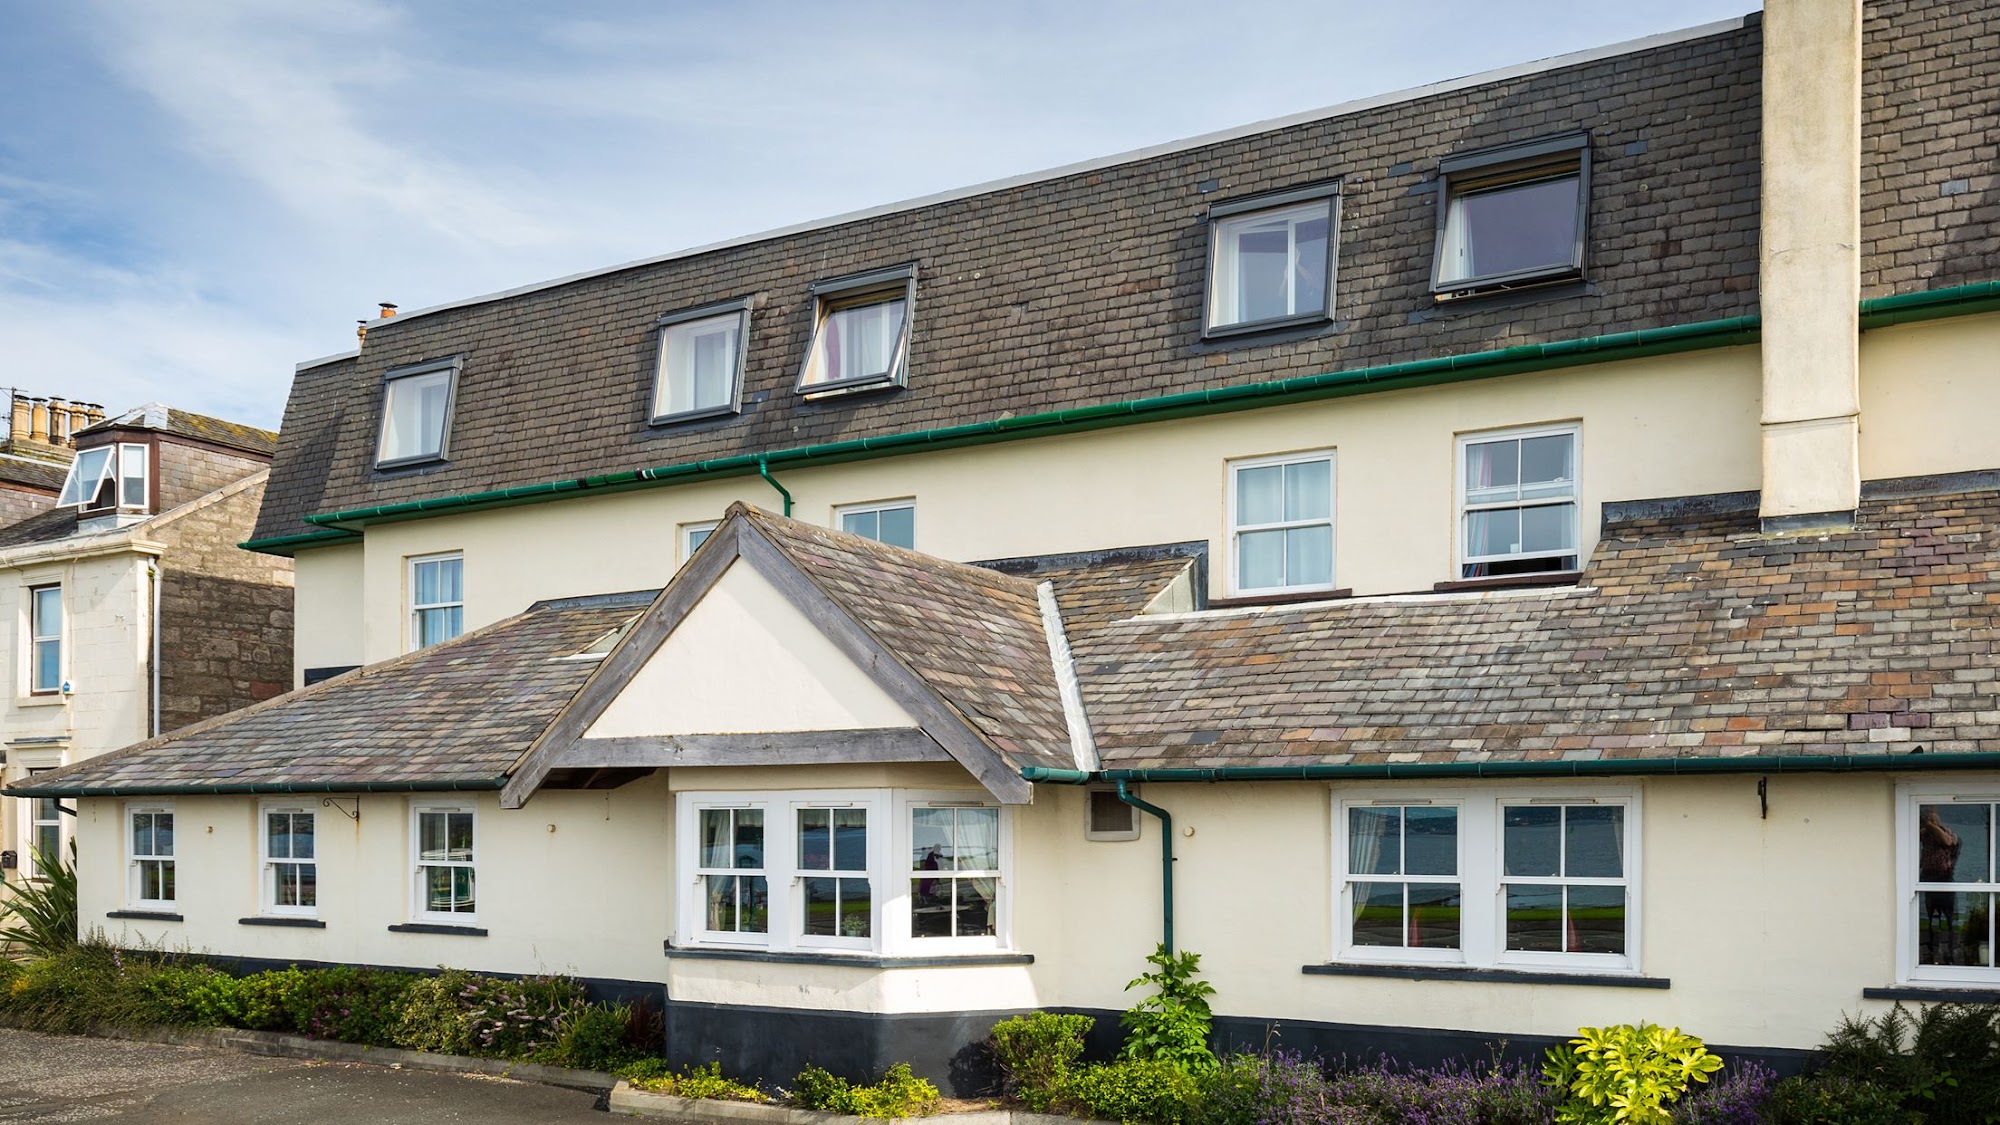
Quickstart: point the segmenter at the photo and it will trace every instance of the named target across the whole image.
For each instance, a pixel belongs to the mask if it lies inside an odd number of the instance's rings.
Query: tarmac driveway
[[[263,1057],[213,1049],[36,1034],[0,1028],[0,1123],[101,1121],[152,1125],[208,1123],[355,1123],[361,1125],[444,1122],[609,1124],[594,1094],[488,1077],[438,1074],[362,1064],[328,1063]]]

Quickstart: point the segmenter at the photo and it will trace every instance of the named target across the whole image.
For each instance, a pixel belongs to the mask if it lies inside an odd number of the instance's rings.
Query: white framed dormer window
[[[681,560],[684,564],[707,540],[719,526],[719,521],[711,520],[678,525],[681,550]]]
[[[27,587],[28,612],[29,658],[26,672],[27,690],[30,695],[54,695],[60,693],[63,682],[65,621],[62,585],[50,584]]]
[[[917,270],[913,264],[816,282],[810,289],[815,303],[813,335],[797,386],[799,394],[810,395],[905,385],[909,329],[914,300]]]
[[[913,499],[845,506],[836,509],[837,524],[842,531],[865,538],[908,549],[915,549],[914,529],[915,507]]]
[[[413,803],[411,813],[414,876],[412,916],[416,921],[468,925],[477,917],[476,872],[476,812],[472,803]]]
[[[679,869],[683,887],[675,940],[681,945],[880,955],[930,955],[1004,950],[1008,939],[1007,859],[1011,845],[1006,811],[976,796],[957,793],[878,790],[829,790],[740,793],[685,793],[678,795]]]
[[[317,877],[316,812],[306,805],[267,804],[260,809],[261,909],[268,914],[288,916],[311,916],[317,914]]]
[[[1580,513],[1579,494],[1580,425],[1563,425],[1462,435],[1458,438],[1459,578],[1464,579],[1576,571],[1580,564]]]
[[[71,465],[58,500],[58,506],[77,506],[87,513],[115,509],[122,511],[145,512],[150,504],[149,447],[142,443],[120,443],[81,450]]]
[[[128,901],[135,908],[173,908],[176,899],[175,818],[172,804],[134,804],[127,807]]]
[[[1453,156],[1441,161],[1432,293],[1440,300],[1583,277],[1588,210],[1589,138],[1584,134],[1571,134]]]
[[[1205,335],[1211,337],[1327,320],[1332,316],[1336,249],[1337,185],[1323,185],[1215,205],[1208,210],[1210,234]]]
[[[1334,452],[1327,450],[1229,462],[1228,512],[1230,543],[1230,592],[1235,596],[1325,590],[1334,588]]]
[[[1556,789],[1356,789],[1336,793],[1334,955],[1336,962],[1474,967],[1597,973],[1636,973],[1639,965],[1638,795],[1632,787],[1591,786]]]
[[[659,350],[650,420],[655,424],[734,413],[738,410],[748,336],[750,301],[745,298],[672,313],[660,318]]]
[[[410,558],[409,578],[410,602],[409,647],[412,651],[455,638],[463,632],[463,559],[460,553]]]
[[[1899,914],[1897,937],[1899,981],[1923,984],[1993,984],[2000,981],[2000,956],[1996,956],[1994,907],[2000,902],[2000,870],[1996,870],[1995,832],[2000,822],[2000,780],[1916,781],[1899,786],[1895,820]]]
[[[375,464],[377,468],[396,468],[446,460],[449,453],[450,424],[455,400],[456,385],[464,357],[453,357],[391,369],[384,376],[380,426]]]

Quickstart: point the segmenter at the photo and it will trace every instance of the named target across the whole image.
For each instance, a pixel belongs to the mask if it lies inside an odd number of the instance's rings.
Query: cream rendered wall
[[[1995,437],[1993,420],[2000,417],[2000,313],[1935,320],[1871,330],[1861,334],[1861,465],[1864,480],[2000,468],[2000,440]]]
[[[308,796],[296,800],[317,813],[321,929],[245,926],[237,919],[258,914],[260,900],[256,797],[190,797],[174,798],[179,923],[110,919],[106,913],[124,908],[127,881],[121,800],[85,799],[79,802],[80,919],[85,930],[101,925],[114,940],[239,957],[326,961],[424,968],[445,965],[498,973],[564,972],[635,981],[661,980],[661,940],[669,931],[667,786],[656,777],[612,791],[543,793],[525,810],[501,811],[493,794],[361,794],[358,822]],[[478,925],[491,931],[484,937],[388,932],[388,925],[410,922],[414,867],[409,841],[411,803],[430,798],[476,802]],[[352,811],[356,797],[336,797],[337,804]]]
[[[363,563],[365,554],[359,543],[301,551],[294,558],[296,590],[313,592],[295,597],[294,687],[301,686],[307,668],[346,666],[363,663],[363,616],[359,609],[364,603]]]
[[[1581,531],[1589,549],[1604,501],[1754,489],[1758,479],[1758,362],[1756,349],[1739,347],[1301,404],[1083,434],[780,472],[800,519],[827,525],[840,504],[915,496],[917,549],[949,558],[975,559],[1203,539],[1211,542],[1213,593],[1222,594],[1227,460],[1322,447],[1336,450],[1336,582],[1361,594],[1422,589],[1455,576],[1455,436],[1465,432],[1581,419]],[[326,663],[385,660],[403,650],[408,558],[441,551],[464,551],[467,628],[491,623],[543,598],[660,587],[679,565],[678,526],[716,518],[736,499],[777,510],[777,493],[755,476],[371,526],[365,534],[361,600],[353,601],[352,559],[299,570],[300,625],[359,609],[364,625],[359,655]]]
[[[590,728],[587,737],[781,731],[813,731],[918,726],[915,720],[754,568],[739,560],[731,565]]]

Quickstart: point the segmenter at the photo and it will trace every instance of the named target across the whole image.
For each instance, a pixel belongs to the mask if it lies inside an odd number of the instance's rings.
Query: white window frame
[[[1548,552],[1515,552],[1499,555],[1473,556],[1469,554],[1468,515],[1471,511],[1513,510],[1569,504],[1573,507],[1573,566],[1544,572],[1529,572],[1525,575],[1571,573],[1582,568],[1584,555],[1582,475],[1583,455],[1580,420],[1553,424],[1461,433],[1455,436],[1454,487],[1455,518],[1454,535],[1456,562],[1453,572],[1455,580],[1470,581],[1516,577],[1521,575],[1496,575],[1466,578],[1466,568],[1473,565],[1561,557]],[[1572,439],[1572,461],[1571,492],[1568,496],[1469,503],[1466,477],[1470,446],[1503,441],[1519,441],[1567,434]]]
[[[1341,787],[1332,792],[1333,805],[1331,959],[1336,963],[1429,967],[1450,966],[1544,972],[1638,976],[1643,962],[1644,869],[1641,789],[1631,785],[1567,785],[1542,787],[1521,786],[1452,788],[1436,786]],[[1617,882],[1626,887],[1625,954],[1513,951],[1506,948],[1504,886],[1509,883],[1545,881],[1504,875],[1504,808],[1513,805],[1578,805],[1615,806],[1624,808],[1623,880],[1568,879],[1575,884]],[[1398,806],[1453,807],[1458,813],[1457,881],[1461,899],[1460,946],[1455,950],[1357,946],[1352,943],[1352,911],[1348,867],[1348,809]],[[1384,882],[1448,882],[1422,876],[1383,876]]]
[[[1961,803],[2000,805],[2000,778],[1989,775],[1944,781],[1936,780],[1902,782],[1897,786],[1894,823],[1896,863],[1896,949],[1898,982],[1919,985],[2000,984],[2000,967],[1918,965],[1918,935],[1922,904],[1919,875],[1920,848],[1917,835],[1920,805]],[[1971,883],[1950,885],[1963,893],[2000,893],[2000,882],[1984,884]],[[1999,925],[1989,907],[1989,927]]]
[[[22,815],[19,821],[17,851],[19,868],[27,877],[37,882],[48,878],[35,862],[32,848],[39,842],[40,830],[44,825],[53,825],[56,830],[56,852],[58,863],[66,859],[69,834],[65,828],[58,798],[25,797],[16,799]],[[22,777],[28,780],[62,767],[60,754],[44,753],[22,761]],[[46,810],[48,817],[41,815]]]
[[[693,935],[692,942],[713,946],[764,948],[771,946],[772,934],[780,916],[779,902],[784,890],[783,885],[773,888],[773,820],[785,811],[785,805],[775,805],[762,794],[712,795],[681,802],[680,820],[686,840],[679,849],[683,868],[692,871],[692,878],[682,880],[687,893],[682,897],[683,933]],[[756,868],[736,867],[732,832],[730,867],[725,868],[703,865],[700,842],[700,822],[705,811],[760,812],[764,822],[764,865]],[[706,878],[711,877],[760,877],[765,880],[766,912],[765,931],[711,930],[707,927]]]
[[[659,327],[654,385],[650,409],[650,423],[657,424],[685,421],[737,413],[740,409],[743,378],[749,341],[751,299],[742,298],[705,305],[662,316],[657,323]],[[678,336],[691,333],[699,335],[724,329],[725,324],[737,337],[729,377],[729,392],[723,401],[702,405],[693,403],[695,387],[689,389],[690,407],[670,410],[666,405],[673,383],[669,369],[670,343]]]
[[[78,451],[70,466],[56,506],[87,508],[100,492],[107,477],[119,471],[117,450],[110,445],[101,445]],[[84,474],[86,465],[101,453],[103,457],[86,486]]]
[[[690,559],[700,546],[720,525],[720,520],[707,520],[680,524],[678,530],[678,539],[683,563]],[[702,536],[700,541],[695,540],[697,535]]]
[[[478,856],[481,830],[477,803],[470,801],[420,801],[411,803],[408,823],[410,864],[410,884],[409,916],[414,922],[462,926],[476,926],[478,922]],[[421,820],[425,813],[466,813],[472,815],[473,835],[472,855],[469,860],[427,860],[423,858]],[[437,867],[464,868],[472,871],[473,910],[468,912],[427,910],[426,869]],[[449,828],[447,821],[447,848]]]
[[[1012,812],[983,794],[960,791],[866,789],[860,790],[711,791],[677,793],[675,846],[677,878],[675,945],[693,948],[729,948],[856,956],[942,956],[1005,951],[1011,948]],[[994,936],[913,938],[910,921],[912,809],[936,807],[992,807],[999,810],[1000,862]],[[797,825],[798,809],[830,807],[866,808],[869,820],[868,858],[872,916],[868,938],[803,934],[804,879],[817,874],[799,866]],[[698,828],[702,809],[760,808],[765,812],[764,868],[770,912],[765,934],[707,931]]]
[[[892,511],[908,510],[911,514],[911,533],[912,543],[904,549],[915,550],[916,532],[916,503],[913,497],[836,506],[833,511],[833,528],[849,534],[860,534],[856,532],[846,532],[846,522],[848,517],[853,515],[874,514],[878,515],[878,531],[880,514]],[[899,544],[890,544],[876,537],[860,536],[892,546],[903,546]]]
[[[259,806],[257,823],[259,860],[260,912],[270,916],[317,917],[317,898],[319,853],[318,846],[318,813],[311,805],[295,802],[266,802]],[[270,851],[269,819],[274,815],[303,816],[310,819],[313,825],[314,854],[309,860],[294,856],[274,857]],[[281,905],[277,900],[278,868],[282,866],[311,866],[314,875],[315,899],[313,905]]]
[[[140,443],[120,443],[118,447],[116,487],[116,506],[122,510],[146,511],[149,506],[151,490],[150,447]],[[137,464],[138,494],[136,498],[128,494],[126,487],[130,474],[127,469],[134,460]]]
[[[126,902],[135,909],[171,910],[177,906],[177,897],[148,898],[143,895],[142,867],[146,864],[159,864],[163,871],[173,871],[176,896],[178,887],[177,851],[139,853],[137,842],[137,818],[142,815],[171,817],[175,820],[171,827],[176,847],[180,833],[174,804],[169,801],[130,802],[125,808],[123,820],[127,873]]]
[[[1212,338],[1330,320],[1333,314],[1338,260],[1339,185],[1324,184],[1214,205],[1208,212],[1209,231],[1204,302],[1204,338]],[[1324,217],[1327,223],[1326,255],[1322,306],[1259,319],[1223,320],[1219,315],[1225,302],[1240,303],[1240,291],[1232,283],[1239,275],[1241,266],[1224,269],[1222,232],[1248,221],[1281,217],[1290,211],[1302,218],[1288,222],[1288,262],[1297,260],[1296,226],[1306,217]],[[1287,268],[1287,290],[1290,295],[1296,270]]]
[[[406,637],[405,652],[413,652],[424,646],[420,643],[421,631],[419,624],[422,612],[456,608],[460,610],[460,631],[436,643],[444,643],[464,634],[464,580],[465,576],[463,551],[450,551],[406,558],[406,575],[409,609],[405,619]],[[459,562],[460,600],[422,603],[417,600],[418,581],[417,574],[420,565],[453,561]]]
[[[1325,449],[1234,459],[1226,463],[1225,499],[1228,541],[1226,586],[1231,596],[1252,596],[1332,591],[1338,588],[1338,467],[1335,449]],[[1238,523],[1238,473],[1244,470],[1310,463],[1324,460],[1328,466],[1329,510],[1326,518],[1248,525]],[[1245,587],[1240,585],[1240,536],[1245,533],[1321,526],[1328,526],[1330,539],[1329,553],[1330,561],[1328,581],[1322,582],[1281,585],[1272,587]]]
[[[378,431],[374,463],[375,469],[395,469],[449,460],[450,437],[455,413],[457,385],[462,374],[463,355],[390,369],[384,374],[379,408]],[[441,420],[434,449],[425,449],[395,457],[385,457],[384,445],[389,433],[390,407],[399,383],[409,385],[407,381],[443,373],[446,388]]]
[[[60,696],[65,681],[68,655],[66,590],[61,582],[39,582],[23,587],[26,603],[24,629],[28,640],[26,665],[23,671],[24,695],[40,697]],[[36,678],[40,664],[39,653],[42,647],[51,644],[56,647],[56,684],[45,687],[40,685]],[[56,590],[57,616],[53,632],[46,631],[46,623],[39,621],[39,595],[46,590]]]

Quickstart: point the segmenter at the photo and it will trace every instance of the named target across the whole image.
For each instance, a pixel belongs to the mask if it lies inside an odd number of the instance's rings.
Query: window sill
[[[1354,594],[1350,587],[1331,589],[1239,595],[1207,599],[1206,608],[1219,609],[1307,603],[1351,598]]]
[[[483,937],[489,935],[487,928],[458,925],[427,923],[390,924],[386,930],[395,933],[408,933]]]
[[[1581,572],[1576,570],[1564,570],[1539,573],[1508,575],[1440,582],[1434,584],[1433,592],[1445,593],[1576,585],[1581,580]]]
[[[16,696],[16,705],[20,707],[43,707],[58,706],[67,702],[67,697],[59,692],[47,692]]]
[[[648,425],[652,427],[668,427],[680,424],[737,416],[741,411],[739,406],[733,403],[724,405],[655,416],[649,419]]]
[[[1494,983],[1543,984],[1653,989],[1669,989],[1670,979],[1602,973],[1579,973],[1443,966],[1419,966],[1336,963],[1304,965],[1301,971],[1307,975],[1375,977],[1412,980],[1455,981]]]
[[[373,466],[376,471],[382,473],[397,473],[434,466],[442,466],[449,463],[448,458],[440,454],[429,454],[420,456],[387,461],[377,461]]]
[[[114,919],[165,921],[179,922],[184,921],[184,916],[180,913],[150,910],[115,910],[107,912],[106,917]]]
[[[670,959],[742,961],[761,963],[827,965],[877,969],[1027,965],[1035,962],[1033,954],[1004,952],[925,956],[887,956],[791,951],[774,951],[745,949],[676,947],[670,941],[664,944],[664,955]]]
[[[1955,986],[1940,982],[1935,984],[1913,984],[1878,987],[1865,987],[1862,991],[1863,999],[1899,1001],[1967,1003],[2000,1003],[2000,986],[1989,988]]]
[[[849,395],[899,389],[907,385],[901,377],[884,377],[837,383],[822,383],[797,388],[797,396],[808,402],[834,399]]]
[[[304,917],[265,916],[239,918],[238,925],[322,929],[326,928],[326,923],[319,919]]]

